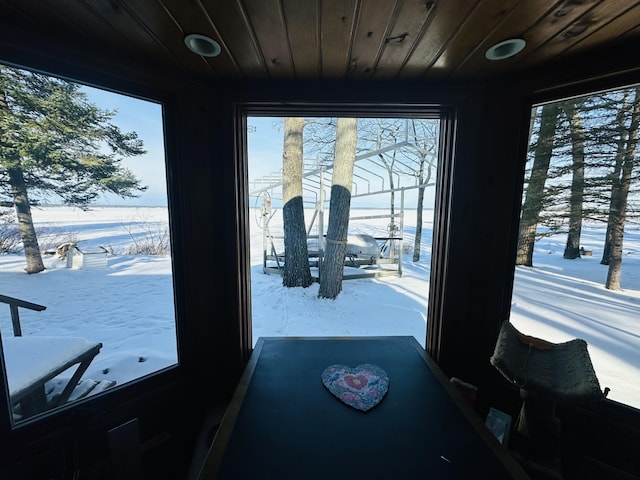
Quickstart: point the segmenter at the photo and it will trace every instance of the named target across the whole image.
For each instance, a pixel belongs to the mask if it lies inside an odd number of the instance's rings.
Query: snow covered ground
[[[44,312],[20,310],[23,335],[83,337],[104,344],[83,378],[115,380],[119,385],[177,363],[177,355],[170,256],[132,255],[127,250],[134,239],[162,233],[167,224],[167,208],[145,207],[97,207],[87,212],[65,207],[47,207],[33,210],[37,227],[53,239],[72,238],[83,251],[94,251],[103,245],[108,251],[105,269],[67,269],[65,261],[51,255],[45,257],[47,271],[34,275],[24,274],[24,259],[18,255],[0,255],[0,293],[47,306]],[[601,386],[611,388],[609,398],[640,408],[640,233],[636,228],[626,232],[622,284],[624,291],[615,292],[604,289],[607,268],[599,264],[604,228],[586,225],[582,245],[593,250],[593,256],[572,261],[562,260],[563,237],[542,239],[536,246],[533,268],[518,267],[516,271],[511,320],[524,333],[559,342],[578,337],[586,340]],[[427,299],[430,263],[431,217],[426,214],[420,262],[413,264],[410,253],[404,254],[402,276],[345,280],[341,294],[334,300],[318,299],[318,283],[306,289],[285,289],[278,275],[262,274],[262,231],[257,220],[251,222],[253,341],[261,336],[412,335],[424,346],[426,334]],[[388,221],[382,219],[353,223],[352,232],[383,235]],[[413,245],[415,213],[407,211],[405,217],[405,244]],[[4,337],[12,335],[9,309],[0,307],[0,331]]]

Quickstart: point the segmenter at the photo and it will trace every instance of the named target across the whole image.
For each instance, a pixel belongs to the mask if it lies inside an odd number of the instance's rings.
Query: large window
[[[348,118],[301,116],[251,116],[247,118],[251,276],[252,336],[254,344],[260,336],[356,336],[399,335],[414,336],[421,345],[425,344],[440,125],[436,111],[419,118]]]
[[[3,365],[13,423],[17,424],[117,388],[177,363],[177,349],[165,161],[162,104],[117,94],[17,68],[0,66],[0,268],[0,332],[2,339]]]
[[[530,142],[520,227],[516,273],[511,309],[511,322],[523,333],[543,338],[552,342],[562,342],[577,338],[586,340],[592,362],[602,389],[609,388],[608,398],[640,409],[640,251],[639,212],[640,174],[638,139],[640,116],[640,86],[633,86],[537,105],[532,109]]]

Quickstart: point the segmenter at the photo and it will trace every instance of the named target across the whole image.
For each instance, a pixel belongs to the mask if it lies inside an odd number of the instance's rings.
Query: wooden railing
[[[15,336],[22,336],[19,314],[18,308],[20,307],[30,309],[30,310],[41,311],[46,309],[46,306],[44,306],[4,295],[0,295],[0,302],[3,303],[9,304],[14,335]]]

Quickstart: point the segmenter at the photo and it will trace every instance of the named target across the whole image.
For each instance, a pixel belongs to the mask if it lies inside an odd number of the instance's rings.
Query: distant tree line
[[[640,87],[633,87],[572,98],[535,107],[532,112],[532,126],[530,138],[528,165],[520,223],[516,264],[533,267],[533,253],[535,241],[542,236],[561,233],[567,235],[563,256],[567,260],[581,258],[581,229],[584,221],[603,222],[606,226],[600,263],[609,267],[605,287],[614,290],[621,289],[620,281],[622,266],[624,227],[630,222],[637,221],[639,201],[638,190],[638,133],[640,118]]]

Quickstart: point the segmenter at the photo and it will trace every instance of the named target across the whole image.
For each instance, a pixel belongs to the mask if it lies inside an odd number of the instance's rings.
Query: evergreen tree
[[[621,289],[620,282],[622,259],[623,236],[629,195],[633,178],[633,172],[635,165],[640,123],[640,87],[635,87],[634,92],[634,99],[632,103],[632,113],[630,121],[625,131],[626,143],[625,147],[621,152],[619,173],[612,179],[611,205],[608,226],[608,236],[607,240],[610,244],[610,251],[608,271],[605,285],[607,289],[617,290]]]
[[[630,93],[628,90],[623,93],[623,98],[620,104],[620,108],[616,116],[617,131],[616,133],[617,145],[616,154],[614,159],[611,173],[608,176],[607,186],[609,189],[609,207],[607,221],[607,229],[605,235],[603,252],[601,260],[602,265],[610,265],[613,239],[613,230],[615,222],[615,217],[619,208],[621,199],[619,198],[620,190],[617,185],[621,177],[624,154],[626,147],[628,133],[625,127],[626,120],[632,107],[629,99]]]
[[[519,233],[516,265],[533,266],[533,251],[538,223],[545,195],[545,184],[547,180],[549,167],[553,151],[555,134],[559,111],[558,103],[551,103],[543,106],[541,111],[540,126],[534,150],[534,160],[522,210]]]
[[[558,112],[548,164],[546,154],[542,162],[534,163],[525,197],[521,222],[517,263],[532,259],[521,255],[525,252],[523,245],[531,245],[527,252],[532,253],[534,227],[544,226],[548,233],[536,229],[535,236],[564,232],[568,235],[563,257],[571,259],[580,257],[580,236],[583,220],[607,223],[607,229],[603,244],[602,264],[609,266],[605,288],[619,290],[622,259],[622,246],[625,224],[636,216],[638,199],[633,187],[640,179],[637,150],[638,132],[640,121],[640,88],[622,89],[556,102]],[[550,124],[545,130],[544,109],[534,150],[535,157],[540,153],[540,140],[551,135]],[[536,204],[538,213],[537,224],[533,215]]]
[[[142,142],[135,132],[125,133],[110,122],[116,112],[101,109],[90,103],[78,84],[41,74],[0,65],[0,193],[2,206],[15,206],[27,264],[25,270],[29,273],[37,273],[44,269],[30,208],[44,198],[57,197],[65,204],[85,208],[103,192],[113,193],[123,197],[132,197],[145,189],[130,171],[119,164],[124,157],[144,154]]]
[[[582,224],[582,219],[583,201],[585,182],[585,169],[584,130],[580,116],[581,103],[575,100],[568,100],[563,103],[561,108],[565,111],[569,124],[572,150],[572,173],[569,204],[569,224],[566,244],[563,256],[566,259],[575,259],[580,257],[580,243]]]

